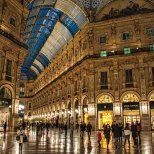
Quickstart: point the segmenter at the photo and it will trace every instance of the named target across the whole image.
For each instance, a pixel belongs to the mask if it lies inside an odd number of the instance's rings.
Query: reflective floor
[[[32,130],[29,134],[29,142],[24,143],[23,148],[22,154],[51,154],[104,154],[108,153],[113,154],[115,153],[120,154],[139,154],[137,153],[146,154],[153,154],[154,152],[153,146],[154,144],[154,133],[148,132],[142,132],[141,137],[141,146],[137,148],[133,148],[132,138],[131,141],[131,145],[130,150],[127,144],[124,149],[123,145],[117,149],[116,150],[111,139],[108,151],[106,147],[106,143],[105,139],[103,139],[101,144],[102,144],[101,148],[98,148],[98,146],[95,132],[92,132],[91,141],[88,141],[87,135],[85,132],[85,135],[84,140],[80,139],[80,134],[76,132],[76,129],[74,132],[74,137],[70,139],[70,135],[68,131],[68,133],[66,139],[64,133],[59,133],[58,129],[52,129],[47,136],[45,131],[39,134],[39,136],[36,136],[36,133]],[[19,149],[18,144],[15,139],[16,134],[14,133],[7,133],[5,137],[1,131],[0,136],[0,154],[19,154]]]

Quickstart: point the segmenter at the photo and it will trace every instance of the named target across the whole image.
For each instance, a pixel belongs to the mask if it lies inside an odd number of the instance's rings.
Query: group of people
[[[140,135],[141,131],[141,124],[137,121],[136,123],[132,122],[131,127],[127,122],[124,128],[122,123],[117,123],[115,120],[111,126],[109,124],[105,125],[103,125],[103,133],[106,140],[107,145],[107,149],[110,142],[111,136],[112,133],[113,140],[114,142],[115,148],[120,148],[122,145],[122,139],[124,136],[124,148],[125,146],[127,141],[128,141],[129,147],[130,149],[130,136],[132,133],[132,136],[134,144],[134,148],[141,144],[141,139]],[[101,130],[98,130],[97,135],[98,142],[98,146],[101,147],[101,144],[100,143],[102,139],[102,134]]]

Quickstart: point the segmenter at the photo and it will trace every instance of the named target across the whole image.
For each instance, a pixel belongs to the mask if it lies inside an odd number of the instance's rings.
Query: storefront
[[[154,130],[154,94],[153,92],[150,96],[150,107],[151,121],[151,129]]]
[[[82,105],[83,103],[82,110],[83,117],[82,122],[83,120],[86,124],[87,125],[89,121],[88,112],[88,100],[87,96],[83,99],[83,102]]]
[[[103,126],[107,124],[111,125],[113,121],[113,99],[111,98],[112,97],[106,94],[103,94],[105,95],[101,95],[98,99],[97,104],[97,111],[98,123],[98,127],[99,129],[103,129]]]
[[[74,115],[75,113],[74,118],[75,124],[78,123],[79,113],[79,104],[77,99],[75,102],[74,110],[75,109]]]
[[[11,92],[8,88],[4,88],[4,87],[0,89],[0,131],[3,130],[3,127],[2,127],[5,122],[6,122],[8,127],[6,128],[9,128],[11,123],[12,111],[12,99]]]
[[[70,128],[71,115],[71,102],[69,100],[68,105],[67,117],[68,123],[68,128]]]
[[[88,105],[83,105],[83,120],[86,124],[87,126],[88,122]]]
[[[129,123],[131,126],[132,122],[136,123],[137,121],[140,122],[140,107],[139,98],[137,97],[138,96],[132,93],[128,93],[130,94],[127,94],[124,96],[122,102],[123,100],[123,119],[124,127],[126,123]]]

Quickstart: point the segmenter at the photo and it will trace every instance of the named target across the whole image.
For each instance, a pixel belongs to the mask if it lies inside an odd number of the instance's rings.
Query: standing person
[[[38,122],[36,125],[36,134],[38,137],[40,130],[40,124]]]
[[[138,141],[137,138],[138,140],[137,131],[137,126],[136,123],[135,125],[133,121],[131,127],[133,142],[134,140],[134,148],[138,146]]]
[[[7,125],[6,121],[3,126],[4,134],[5,136],[6,133]]]
[[[139,145],[141,145],[141,139],[140,135],[141,131],[141,125],[138,121],[136,122],[137,128],[137,133],[138,137]]]
[[[81,139],[83,139],[85,130],[86,130],[86,125],[83,121],[83,123],[81,123],[80,127],[81,135]]]
[[[17,135],[19,138],[18,142],[19,144],[19,153],[23,154],[22,153],[23,141],[24,130],[23,129],[21,125],[20,127],[17,131]]]
[[[88,134],[88,138],[90,141],[91,134],[92,126],[90,122],[89,121],[86,127],[86,129]]]
[[[112,125],[112,130],[114,138],[114,142],[115,148],[119,148],[119,139],[118,141],[119,137],[119,127],[117,123],[115,123],[113,127]]]
[[[98,128],[97,135],[98,147],[100,148],[101,147],[101,143],[100,143],[102,139],[102,135],[100,130]]]
[[[104,134],[106,139],[107,147],[108,150],[108,146],[110,141],[110,133],[111,129],[109,124],[107,124],[104,130]]]
[[[129,147],[130,149],[130,136],[131,132],[129,126],[129,124],[127,122],[126,125],[124,129],[124,138],[125,136],[124,147],[126,144],[127,139],[128,141]]]
[[[121,122],[119,124],[119,138],[118,140],[121,144],[122,142],[122,136],[123,126]]]
[[[67,123],[65,123],[63,127],[64,127],[65,135],[65,139],[67,136]]]
[[[73,137],[74,126],[74,122],[72,121],[70,125],[71,132],[70,133],[70,137]]]
[[[79,124],[77,120],[76,125],[76,129],[78,133],[79,130]]]

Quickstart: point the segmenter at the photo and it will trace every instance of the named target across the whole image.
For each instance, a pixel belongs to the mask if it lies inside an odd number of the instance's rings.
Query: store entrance
[[[107,124],[109,124],[111,127],[111,125],[113,121],[112,119],[113,115],[113,111],[99,111],[98,114],[99,123],[97,124],[99,124],[98,128],[101,129],[103,129],[103,126]]]
[[[111,126],[113,119],[113,104],[111,103],[106,103],[102,104],[98,104],[97,106],[98,116],[98,127],[99,129],[103,129],[103,126],[107,124],[109,124]]]
[[[87,126],[88,122],[88,105],[83,105],[83,120],[86,124]]]
[[[0,126],[3,126],[6,121],[8,127],[7,127],[8,129],[11,125],[12,109],[12,97],[11,92],[8,88],[2,87],[4,88],[0,88]],[[1,131],[3,127],[0,127],[0,131]]]
[[[150,101],[150,105],[151,117],[151,129],[154,130],[154,101]]]
[[[125,127],[126,123],[129,123],[131,126],[132,122],[136,123],[137,121],[140,122],[140,116],[139,103],[137,102],[131,102],[129,103],[128,101],[127,103],[123,103],[123,111],[124,119],[123,118],[124,122],[123,120],[124,124]]]

